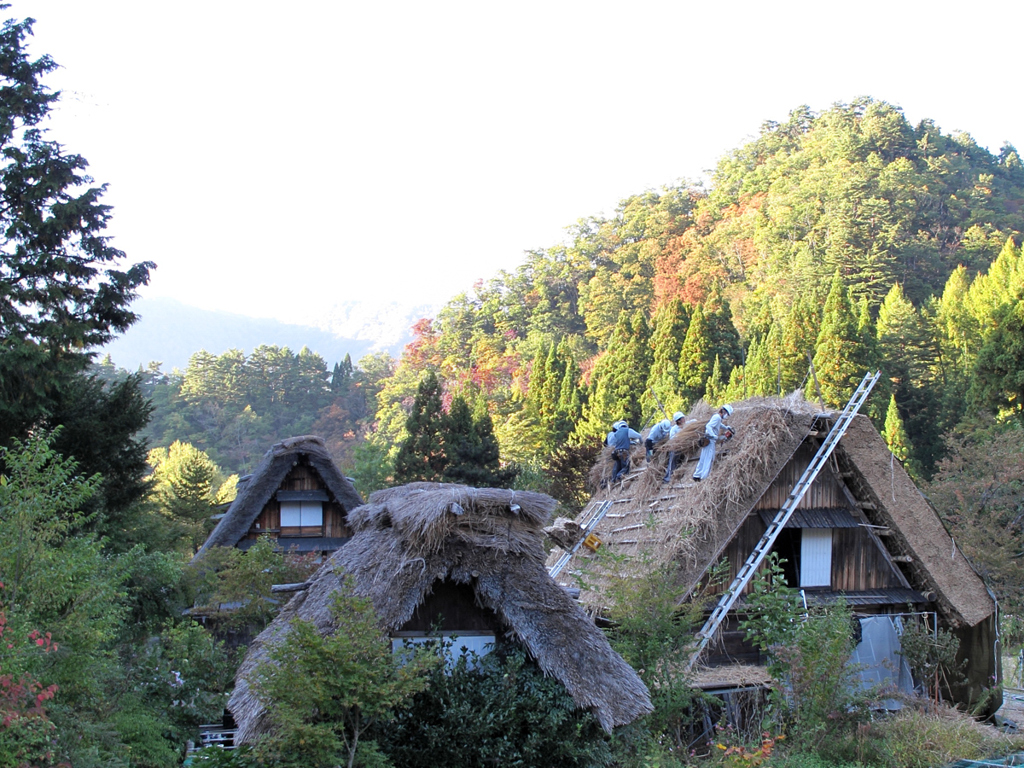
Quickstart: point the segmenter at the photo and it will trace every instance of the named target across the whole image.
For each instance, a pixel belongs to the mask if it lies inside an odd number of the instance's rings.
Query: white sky
[[[144,296],[169,296],[199,307],[294,320],[307,309],[357,297],[372,302],[437,303],[522,261],[524,250],[554,246],[577,218],[611,213],[622,198],[684,178],[696,179],[726,153],[803,103],[818,111],[865,94],[900,105],[912,123],[929,116],[946,132],[965,130],[994,152],[1007,140],[1024,149],[1024,105],[1017,88],[1023,61],[1018,40],[1024,9],[1021,2],[714,2],[493,2],[252,1],[230,0],[15,0],[7,14],[37,19],[32,54],[50,53],[62,67],[46,81],[65,93],[50,135],[89,160],[95,180],[110,184],[105,200],[116,208],[110,232],[132,261],[153,260],[159,265]]]

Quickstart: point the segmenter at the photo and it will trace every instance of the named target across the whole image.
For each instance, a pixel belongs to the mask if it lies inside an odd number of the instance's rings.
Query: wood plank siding
[[[788,562],[784,564],[787,582],[794,587],[800,586],[802,569],[801,550],[802,525],[819,532],[827,528],[831,531],[831,575],[829,584],[814,584],[820,589],[849,592],[905,586],[886,557],[878,542],[861,524],[863,517],[859,510],[851,509],[849,496],[830,468],[825,468],[817,477],[799,504],[796,512],[776,541],[773,550]],[[771,519],[776,511],[781,508],[813,457],[814,448],[804,443],[758,502],[722,553],[730,565],[724,582],[710,592],[721,593],[733,579],[766,530],[765,518]],[[749,593],[752,587],[749,583],[743,594]]]
[[[755,511],[763,509],[773,513],[781,508],[813,458],[815,450],[805,442],[799,448],[758,502],[754,506]],[[830,469],[825,468],[818,475],[796,509],[827,509],[848,508],[844,492]]]
[[[264,533],[279,539],[305,537],[344,538],[352,535],[347,523],[346,510],[330,494],[326,484],[305,457],[301,457],[288,473],[277,490],[286,492],[318,491],[324,493],[329,499],[322,502],[322,526],[281,527],[281,505],[276,496],[272,496],[264,506],[246,535],[245,539],[255,539]]]

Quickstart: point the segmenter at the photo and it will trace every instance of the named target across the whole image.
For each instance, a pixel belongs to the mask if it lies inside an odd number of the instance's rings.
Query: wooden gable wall
[[[832,536],[831,590],[848,592],[905,587],[906,583],[875,536],[859,523],[864,519],[860,510],[853,507],[841,482],[829,467],[819,473],[796,509],[827,514],[852,516],[858,523],[855,527],[832,527]],[[760,513],[764,511],[772,516],[781,508],[813,457],[815,449],[804,443],[758,502],[723,552],[730,566],[723,584],[711,592],[723,592],[765,532],[766,526]],[[790,523],[781,533],[772,550],[790,562],[783,566],[792,585],[797,587],[796,574],[800,556],[800,530]],[[749,593],[752,587],[749,583],[744,592]]]
[[[310,465],[305,456],[300,456],[299,460],[288,473],[277,490],[284,491],[322,491],[328,495],[329,500],[323,502],[323,530],[315,535],[325,538],[338,538],[349,537],[353,534],[347,524],[346,510],[331,495],[326,484],[316,469]],[[252,525],[245,538],[255,539],[264,534],[268,534],[273,538],[290,538],[281,536],[281,527],[280,504],[275,493],[264,506]]]

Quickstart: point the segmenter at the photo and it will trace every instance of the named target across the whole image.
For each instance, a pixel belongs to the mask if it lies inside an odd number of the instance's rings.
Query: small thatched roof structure
[[[412,616],[437,583],[448,581],[471,586],[478,604],[496,613],[508,635],[524,645],[543,671],[561,681],[578,706],[592,711],[606,731],[629,722],[652,710],[648,691],[633,669],[609,646],[608,640],[567,593],[550,579],[544,566],[541,530],[557,505],[551,497],[536,493],[433,483],[416,483],[377,492],[348,518],[356,534],[316,572],[307,590],[296,595],[267,629],[254,642],[237,675],[229,706],[239,727],[239,741],[250,741],[268,728],[263,707],[249,687],[247,679],[272,645],[281,641],[294,617],[314,622],[324,635],[334,630],[329,610],[333,593],[340,588],[346,574],[353,576],[357,592],[370,598],[384,630],[397,632]]]
[[[212,547],[219,546],[234,547],[247,533],[267,502],[271,499],[294,465],[304,457],[317,472],[326,485],[329,492],[346,511],[350,512],[362,504],[362,500],[350,481],[343,476],[331,457],[321,437],[307,435],[289,438],[273,445],[244,485],[240,485],[238,494],[223,517],[193,559],[195,563]]]
[[[643,445],[634,448],[631,473],[623,480],[601,490],[593,499],[613,501],[610,511],[594,531],[606,547],[618,554],[636,555],[634,567],[641,569],[675,560],[679,565],[684,588],[693,590],[722,553],[769,488],[806,440],[821,441],[839,413],[823,413],[798,392],[786,398],[753,398],[735,403],[729,423],[737,429],[733,440],[720,444],[711,474],[701,482],[692,481],[693,459],[699,452],[697,442],[714,410],[701,402],[688,415],[692,420],[676,437],[656,450],[652,463],[645,465]],[[832,464],[860,500],[872,506],[872,521],[892,530],[903,552],[912,557],[914,589],[936,593],[939,608],[952,627],[971,627],[994,614],[995,602],[962,553],[956,548],[940,520],[866,416],[857,415],[833,453]],[[557,577],[560,584],[575,584],[574,575],[589,574],[580,598],[595,613],[608,605],[602,586],[602,564],[587,549],[582,547]],[[678,468],[669,485],[662,483],[669,449],[692,459]],[[591,481],[607,481],[612,462],[607,450],[591,472]],[[563,552],[555,548],[547,563],[552,566]]]

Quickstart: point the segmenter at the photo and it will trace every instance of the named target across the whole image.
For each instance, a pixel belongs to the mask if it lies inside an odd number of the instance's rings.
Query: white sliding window
[[[831,587],[832,547],[832,528],[802,528],[801,533],[800,587]]]

